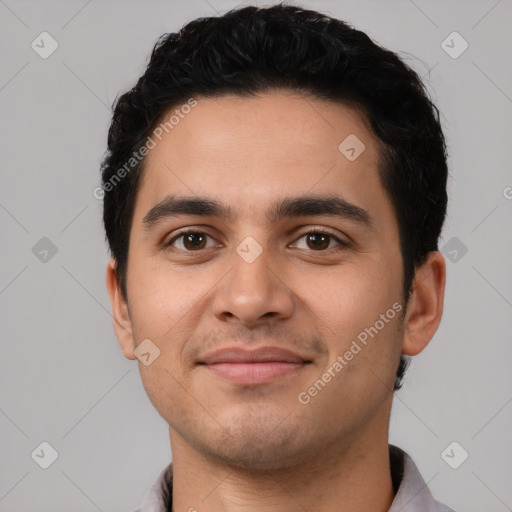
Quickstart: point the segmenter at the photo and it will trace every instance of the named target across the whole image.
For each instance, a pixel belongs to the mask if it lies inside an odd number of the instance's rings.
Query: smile
[[[306,362],[265,361],[267,362],[242,363],[234,363],[228,362],[209,364],[203,366],[214,375],[240,385],[257,384],[262,384],[267,383],[290,374],[296,373],[306,366]]]

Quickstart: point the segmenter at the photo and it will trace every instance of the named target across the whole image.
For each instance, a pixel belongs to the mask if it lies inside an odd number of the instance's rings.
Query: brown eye
[[[328,249],[332,249],[336,250],[343,249],[349,245],[348,243],[344,242],[331,233],[319,230],[315,230],[303,234],[298,240],[305,238],[305,247],[301,247],[296,244],[293,244],[297,247],[303,249],[310,249],[316,252],[322,252]],[[337,244],[333,247],[329,247],[333,241]]]
[[[322,249],[320,250],[326,249],[329,245],[330,240],[330,236],[322,233],[311,233],[306,235],[307,244],[308,244],[310,248],[315,249]]]
[[[187,231],[179,234],[170,240],[165,246],[174,246],[175,242],[181,240],[181,247],[175,247],[178,249],[191,252],[200,250],[205,248],[207,238],[211,238],[206,233],[195,231]]]
[[[206,237],[204,234],[198,233],[189,233],[184,235],[183,236],[183,243],[186,248],[191,250],[204,248]]]

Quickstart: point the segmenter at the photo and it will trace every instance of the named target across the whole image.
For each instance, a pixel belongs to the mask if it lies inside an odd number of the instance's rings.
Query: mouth
[[[268,383],[280,378],[298,373],[312,362],[291,351],[270,347],[265,347],[257,350],[249,351],[236,348],[230,348],[217,351],[206,356],[199,364],[214,376],[238,385],[255,385]]]

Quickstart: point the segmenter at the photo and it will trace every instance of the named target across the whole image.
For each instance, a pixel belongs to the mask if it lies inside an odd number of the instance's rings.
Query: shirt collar
[[[393,482],[397,484],[398,490],[388,512],[454,512],[452,509],[434,499],[412,458],[401,449],[393,445],[389,445],[390,463]],[[162,488],[167,472],[172,484],[172,462],[159,473],[156,480],[147,492],[142,506],[133,512],[166,512],[163,501]]]
[[[391,506],[388,512],[454,512],[452,509],[434,499],[429,489],[412,458],[405,452],[401,449],[393,445],[389,445],[391,471],[393,476],[399,483],[399,487]]]

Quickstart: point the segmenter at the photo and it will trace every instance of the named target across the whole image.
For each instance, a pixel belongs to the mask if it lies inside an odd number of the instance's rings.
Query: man
[[[431,103],[418,76],[395,55],[345,23],[297,6],[278,5],[267,8],[245,7],[218,17],[193,20],[178,33],[163,35],[153,50],[147,69],[134,88],[117,99],[108,139],[108,151],[103,163],[104,222],[111,253],[106,278],[118,341],[126,358],[138,359],[142,381],[151,402],[168,424],[173,460],[161,473],[147,495],[141,511],[365,511],[447,511],[452,510],[434,500],[410,456],[387,442],[393,391],[400,387],[408,359],[424,350],[441,323],[446,265],[437,245],[446,212],[446,147],[436,107]]]

